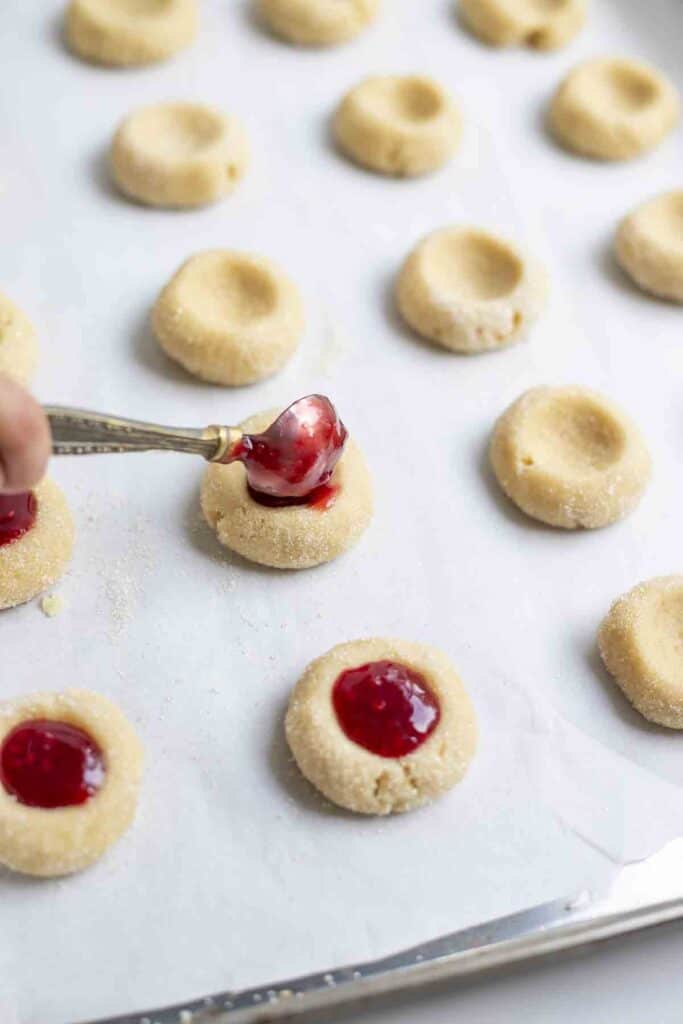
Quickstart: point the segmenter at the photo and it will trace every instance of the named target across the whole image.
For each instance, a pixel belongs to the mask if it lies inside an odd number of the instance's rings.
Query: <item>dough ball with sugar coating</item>
[[[654,578],[638,585],[617,600],[600,626],[598,639],[600,652],[605,665],[633,706],[649,721],[674,729],[683,730],[683,575]]]
[[[601,58],[587,61],[572,70],[561,84],[555,95],[550,108],[549,125],[556,139],[565,147],[581,155],[602,160],[627,160],[655,147],[673,128],[679,120],[680,106],[678,95],[672,83],[655,69],[642,62],[621,58]]]
[[[624,219],[619,226],[616,236],[615,248],[617,260],[624,270],[640,288],[656,296],[683,304],[683,189],[660,195],[642,204]]]
[[[335,114],[333,125],[335,139],[341,152],[358,164],[372,171],[392,176],[417,176],[436,170],[450,159],[459,145],[461,130],[460,115],[453,101],[438,83],[424,76],[376,76],[365,79],[346,94]]]
[[[22,384],[29,382],[35,370],[38,357],[38,348],[35,330],[25,314],[4,295],[0,293],[0,373],[5,375]]]
[[[566,45],[583,27],[586,16],[586,0],[460,0],[459,11],[465,25],[477,36],[484,41],[495,46],[525,45],[540,50],[554,50]]]
[[[375,17],[379,9],[381,0],[314,0],[256,0],[257,10],[263,21],[274,34],[287,41],[301,46],[327,46],[345,42],[359,34]]]
[[[437,230],[422,240],[407,258],[398,277],[395,290],[398,307],[404,319],[416,332],[447,349],[463,353],[471,353],[500,348],[521,338],[539,314],[544,304],[547,291],[546,275],[540,267],[510,243],[478,228],[457,226]]]
[[[213,250],[194,255],[184,263],[161,292],[153,308],[152,321],[155,336],[168,355],[197,377],[210,382],[234,386],[255,382],[273,374],[282,368],[297,348],[304,326],[303,305],[297,288],[287,275],[267,259],[229,250]]]
[[[164,60],[191,43],[196,35],[197,19],[197,0],[72,0],[67,9],[65,32],[68,45],[74,53],[94,63],[113,66],[127,66],[144,65]]]
[[[501,488],[516,505],[529,516],[550,525],[567,529],[603,527],[620,520],[637,505],[649,481],[651,470],[650,455],[640,432],[622,411],[602,395],[580,387],[539,387],[526,392],[505,411],[496,424],[490,447],[491,464]]]
[[[166,103],[138,109],[126,118],[115,133],[110,152],[110,163],[113,179],[120,190],[127,196],[148,205],[171,207],[195,207],[215,202],[230,193],[244,174],[248,160],[248,146],[242,125],[236,118],[204,105],[189,103]]]

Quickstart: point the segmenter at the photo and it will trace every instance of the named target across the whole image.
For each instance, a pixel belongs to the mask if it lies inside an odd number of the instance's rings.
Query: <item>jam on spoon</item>
[[[294,402],[261,434],[245,434],[229,452],[224,462],[242,461],[246,469],[249,492],[254,500],[272,507],[299,505],[325,509],[333,503],[337,490],[329,481],[342,454],[348,434],[331,401],[323,395],[311,395]]]
[[[22,722],[8,734],[0,748],[0,781],[7,792],[23,805],[51,809],[83,804],[101,788],[105,774],[104,756],[96,742],[80,728],[65,722],[37,719]]]
[[[37,501],[33,492],[25,492],[16,494],[0,494],[0,547],[11,543],[26,534],[34,525],[37,513]]]
[[[385,659],[344,671],[336,680],[332,692],[332,702],[340,726],[349,739],[373,753],[386,758],[396,758],[408,755],[424,742],[439,722],[440,712],[438,701],[422,675],[402,664]]]

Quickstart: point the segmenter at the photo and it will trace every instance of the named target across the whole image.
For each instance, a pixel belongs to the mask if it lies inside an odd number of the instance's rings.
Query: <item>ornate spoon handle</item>
[[[53,454],[62,455],[138,452],[154,450],[165,450],[200,455],[208,461],[221,461],[242,435],[238,428],[216,425],[201,429],[171,427],[128,419],[69,407],[45,406],[44,410],[48,418],[52,432]]]

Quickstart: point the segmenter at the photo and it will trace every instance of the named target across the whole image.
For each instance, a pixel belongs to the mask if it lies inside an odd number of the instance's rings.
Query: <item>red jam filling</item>
[[[336,680],[332,693],[333,706],[340,726],[349,739],[377,755],[388,758],[396,758],[408,755],[423,743],[438,724],[440,713],[438,701],[421,675],[404,665],[387,660],[382,660],[344,671]]]
[[[255,499],[271,507],[302,504],[324,508],[333,502],[337,489],[321,490],[328,484],[341,455],[347,438],[347,432],[331,402],[322,395],[311,395],[297,401],[287,409],[262,434],[244,435],[228,455],[227,462],[239,460],[245,465],[250,492]]]
[[[254,501],[268,507],[306,506],[319,511],[327,511],[334,503],[341,488],[328,482],[316,488],[309,494],[301,498],[287,497],[280,497],[255,491],[248,483],[248,491]]]
[[[0,547],[11,543],[26,534],[34,525],[37,513],[37,501],[33,492],[25,492],[17,494],[0,494]]]
[[[99,790],[104,780],[105,766],[103,753],[93,739],[81,729],[65,722],[35,719],[21,723],[8,734],[0,748],[0,781],[6,791],[24,805],[49,809],[83,804]]]

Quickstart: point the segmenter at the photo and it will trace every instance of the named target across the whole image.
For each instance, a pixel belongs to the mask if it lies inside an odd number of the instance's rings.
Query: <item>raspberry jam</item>
[[[33,492],[25,492],[17,494],[0,494],[0,547],[11,543],[26,534],[34,525],[37,513],[37,501]]]
[[[21,723],[8,734],[0,748],[0,781],[6,791],[24,805],[49,809],[83,804],[101,788],[105,774],[104,756],[95,741],[81,729],[68,723],[36,719]]]
[[[334,503],[340,490],[338,486],[327,483],[316,488],[309,494],[301,498],[283,497],[257,492],[248,484],[248,491],[254,501],[268,507],[306,506],[319,511],[327,511]]]
[[[322,496],[321,488],[327,485],[342,454],[347,437],[347,432],[331,402],[322,395],[311,395],[297,401],[282,413],[263,433],[251,435],[245,434],[228,455],[226,462],[241,461],[245,466],[249,488],[253,498],[271,506],[305,504],[323,508],[328,506],[335,496],[328,491]]]
[[[404,665],[386,659],[344,671],[337,679],[332,690],[332,702],[340,726],[349,739],[373,753],[385,758],[396,758],[408,755],[424,742],[439,722],[440,712],[438,701],[421,675]]]

